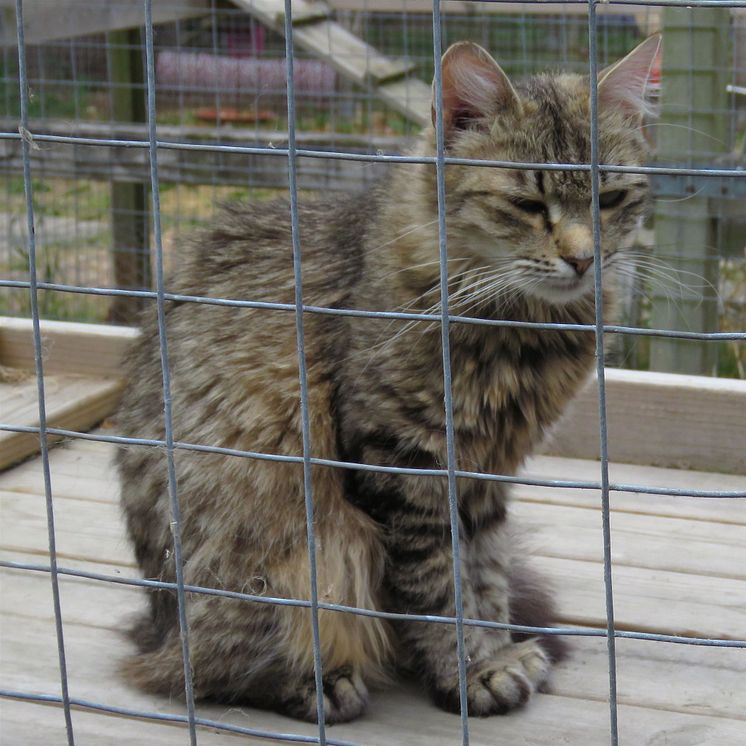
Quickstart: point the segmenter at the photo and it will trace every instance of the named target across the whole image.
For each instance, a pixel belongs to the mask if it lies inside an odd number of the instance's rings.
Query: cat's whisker
[[[649,252],[638,250],[629,250],[624,252],[624,258],[631,261],[638,266],[653,266],[667,272],[672,272],[689,275],[696,279],[708,282],[703,276],[697,273],[677,267],[671,265],[670,261],[680,260],[682,258],[675,254],[662,255],[658,254],[654,255]]]
[[[519,276],[502,275],[469,297],[464,299],[462,303],[457,306],[458,315],[467,315],[469,311],[491,302],[493,303],[508,290],[519,288],[525,284],[525,279]]]
[[[683,270],[680,271],[670,267],[665,270],[658,266],[654,265],[646,265],[641,262],[637,264],[637,269],[641,277],[651,280],[656,279],[662,284],[678,288],[682,296],[687,293],[697,297],[702,295],[701,291],[706,289],[711,290],[716,297],[719,297],[719,291],[712,283],[705,278],[695,273]],[[683,280],[678,279],[677,274],[688,275],[697,280],[702,281],[697,284],[684,282]]]
[[[707,138],[720,145],[727,147],[727,143],[723,139],[715,137],[711,133],[686,125],[677,123],[656,121],[658,122],[648,122],[643,124],[637,128],[640,131],[657,127],[664,127],[679,128]]]
[[[387,279],[396,275],[418,269],[422,269],[427,267],[440,265],[440,259],[436,259],[434,260],[412,265],[408,265],[384,274],[380,277],[383,279]],[[447,259],[448,263],[469,261],[468,258],[462,257],[455,257]]]
[[[697,197],[698,195],[702,193],[705,187],[703,185],[690,194],[688,194],[682,197],[674,198],[668,198],[658,197],[656,202],[669,204],[674,203],[679,203],[684,202]]]
[[[398,320],[392,319],[383,328],[375,343],[362,352],[366,354],[374,352],[381,352],[387,349],[389,345],[416,325],[425,322],[415,319],[408,321],[402,329],[392,336],[388,336],[380,342],[378,342]],[[401,312],[406,312],[415,306],[428,295],[440,293],[440,285],[436,285],[396,309]],[[477,274],[490,274],[495,272],[495,268],[485,267],[479,267],[474,270],[470,269],[450,276],[452,281],[471,273]],[[440,301],[420,312],[428,315],[440,313]],[[348,358],[349,359],[361,353],[352,353]],[[370,363],[370,359],[366,366]]]
[[[631,279],[643,280],[644,284],[638,289],[638,294],[652,303],[657,299],[664,298],[668,304],[674,307],[681,318],[687,319],[686,309],[680,304],[697,300],[697,307],[704,301],[701,295],[682,283],[675,283],[681,286],[677,288],[669,275],[646,275],[631,268],[625,270]],[[688,289],[690,294],[688,298],[685,293]],[[645,286],[649,287],[651,292],[646,291]]]
[[[479,278],[449,294],[449,314],[454,315],[464,315],[462,308],[472,309],[479,306],[489,295],[496,297],[504,290],[516,284],[516,279],[506,275],[493,267],[481,267],[474,270],[468,270],[460,274]],[[372,355],[361,372],[366,370],[376,355],[380,354],[389,349],[402,337],[419,325],[423,325],[421,329],[421,334],[425,334],[434,330],[440,325],[437,321],[430,321],[413,319],[407,322],[398,332],[379,343],[366,349],[364,353]],[[441,310],[440,301],[421,312],[428,315],[440,314]],[[439,292],[439,287],[435,287],[405,305],[409,307],[413,306],[426,295],[435,292]],[[455,279],[459,275],[454,275],[449,279]],[[476,293],[473,289],[482,287]]]

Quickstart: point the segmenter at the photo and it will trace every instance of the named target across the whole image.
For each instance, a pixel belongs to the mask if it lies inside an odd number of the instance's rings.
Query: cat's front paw
[[[533,639],[509,645],[489,660],[471,662],[467,670],[467,695],[469,715],[484,716],[504,714],[525,704],[547,679],[551,661],[537,640]],[[460,712],[460,698],[457,677],[452,686],[442,688],[436,687],[434,693],[435,702],[443,708],[456,713]]]

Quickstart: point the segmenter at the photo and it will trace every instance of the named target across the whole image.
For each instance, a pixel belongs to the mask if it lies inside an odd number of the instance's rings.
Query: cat
[[[486,319],[594,324],[591,175],[586,171],[507,169],[451,164],[445,170],[450,312]],[[440,324],[308,313],[304,314],[311,452],[317,458],[387,466],[441,469],[447,464]],[[438,477],[312,466],[319,600],[369,609],[455,616],[447,479]],[[295,320],[293,312],[181,302],[165,303],[175,441],[290,456],[303,454]],[[332,308],[439,312],[438,212],[435,165],[428,163],[391,165],[390,178],[365,193],[299,202],[304,303]],[[175,449],[185,583],[276,597],[310,599],[302,464]],[[454,322],[449,329],[456,459],[462,470],[513,475],[588,377],[594,365],[594,334]],[[590,163],[589,80],[575,74],[542,74],[514,84],[487,52],[471,42],[451,46],[441,60],[445,151],[453,157],[544,163]],[[188,593],[186,603],[195,696],[248,703],[312,721],[317,718],[310,609]],[[460,711],[455,627],[451,624],[394,621],[322,609],[319,615],[325,715],[328,723],[352,720],[366,710],[367,686],[388,680],[395,665],[416,675],[443,709]],[[184,250],[167,289],[173,293],[293,304],[294,295],[290,211],[286,200],[252,205],[231,205]],[[505,483],[461,477],[457,481],[464,616],[547,628],[555,619],[552,598],[510,538]],[[564,652],[559,637],[522,635],[470,625],[464,628],[468,713],[482,716],[516,709],[545,685],[552,665]],[[165,453],[150,446],[126,446],[117,453],[124,514],[138,564],[146,578],[175,581]],[[647,77],[660,47],[654,36],[598,75],[599,157],[603,163],[642,166],[648,154],[641,128]],[[129,680],[150,692],[183,693],[184,678],[175,593],[150,589],[149,610],[132,632],[140,650],[123,665]],[[599,177],[605,321],[614,315],[614,286],[648,202],[647,180],[639,174],[602,172]],[[143,316],[143,333],[129,360],[130,379],[117,420],[123,435],[164,440],[162,376],[154,307]],[[414,149],[415,156],[435,154],[435,127],[426,127]]]

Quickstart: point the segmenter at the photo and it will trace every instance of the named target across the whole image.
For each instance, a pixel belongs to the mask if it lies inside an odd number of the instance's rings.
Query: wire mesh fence
[[[53,592],[61,686],[60,696],[0,689],[0,696],[62,704],[69,744],[75,743],[75,707],[187,724],[192,745],[199,742],[198,725],[273,740],[344,745],[326,733],[318,611],[454,625],[457,633],[463,745],[469,744],[463,628],[473,626],[557,635],[606,637],[608,645],[610,743],[618,744],[614,641],[620,638],[745,649],[746,640],[697,638],[617,629],[614,622],[609,495],[613,490],[709,498],[745,498],[743,491],[687,490],[610,482],[603,364],[608,335],[734,345],[736,366],[746,334],[743,324],[719,331],[603,324],[599,190],[601,173],[641,172],[665,183],[659,192],[695,194],[715,183],[734,201],[743,197],[746,174],[736,156],[743,147],[743,111],[738,104],[742,60],[710,61],[712,73],[727,73],[722,108],[687,111],[689,133],[698,115],[720,114],[727,123],[716,148],[688,141],[680,162],[633,168],[599,163],[597,71],[642,38],[642,26],[660,6],[680,12],[680,3],[615,2],[628,13],[600,14],[596,2],[574,4],[584,12],[545,18],[526,11],[530,4],[493,24],[496,3],[479,3],[479,12],[445,15],[438,2],[412,13],[374,13],[362,2],[339,15],[373,47],[415,61],[422,77],[434,76],[437,153],[430,157],[396,156],[394,138],[417,131],[418,119],[379,101],[371,90],[344,82],[335,66],[300,53],[294,41],[293,6],[286,0],[281,28],[270,31],[242,10],[209,2],[191,17],[156,25],[152,0],[143,0],[144,29],[35,45],[26,43],[22,0],[16,0],[16,47],[3,47],[5,121],[0,136],[21,175],[6,182],[6,271],[0,285],[11,310],[32,317],[40,426],[31,428],[2,422],[0,430],[39,432],[44,477],[49,543],[49,564],[2,561],[0,566],[50,574]],[[591,173],[594,236],[596,319],[594,325],[501,321],[457,316],[449,313],[445,173],[449,162],[481,168],[583,171]],[[600,475],[598,481],[526,479],[459,469],[455,453],[448,328],[459,323],[488,324],[579,331],[595,335],[600,419]],[[464,617],[459,556],[458,477],[601,491],[607,629],[527,627]],[[442,469],[388,467],[313,457],[304,348],[304,315],[310,313],[438,322],[442,336],[447,462]],[[317,590],[312,466],[436,476],[448,482],[456,614],[452,617],[392,613],[320,601]],[[302,454],[290,456],[179,442],[173,435],[165,307],[172,300],[295,313],[303,438]],[[298,200],[305,190],[345,189],[373,179],[375,167],[404,162],[434,165],[438,184],[441,312],[437,314],[334,309],[304,305],[302,282],[303,246],[298,226]],[[175,451],[216,452],[230,457],[290,461],[303,466],[311,597],[287,600],[184,583]],[[264,731],[201,718],[196,714],[189,661],[188,593],[226,596],[245,602],[306,607],[311,612],[319,727],[316,737]],[[56,435],[165,450],[177,569],[174,583],[106,575],[60,567],[56,556],[53,490],[49,473],[48,437]],[[468,161],[449,158],[444,143],[440,56],[448,42],[470,37],[500,51],[507,71],[530,72],[553,64],[590,73],[592,158],[587,164]],[[99,320],[108,312],[96,303],[113,297],[157,305],[165,410],[165,439],[153,440],[82,433],[47,427],[40,318],[69,315]],[[185,715],[140,711],[72,697],[68,689],[63,618],[59,595],[59,575],[175,591],[178,601],[185,680]],[[293,233],[294,304],[270,303],[238,298],[212,298],[169,293],[165,270],[177,260],[180,235],[209,214],[216,199],[236,196],[262,198],[261,189],[288,189]],[[121,286],[108,253],[141,256],[133,284]],[[719,0],[687,1],[691,13],[721,13],[745,3]],[[93,174],[114,184],[107,200],[85,183]],[[117,54],[134,57],[123,80],[117,77]],[[75,311],[60,310],[53,299],[82,298]],[[139,128],[119,128],[122,109],[130,126],[143,102]],[[72,243],[74,251],[54,253],[56,241]],[[308,120],[325,134],[303,137]],[[692,58],[682,71],[692,80],[697,69]],[[88,255],[79,249],[91,238],[98,244]],[[728,34],[735,39],[740,26],[728,20]],[[718,225],[721,236],[734,228],[727,223]],[[197,131],[197,120],[209,123],[206,132]],[[191,193],[185,183],[202,185]],[[52,214],[62,202],[65,214]],[[123,163],[113,153],[128,153]],[[729,212],[721,201],[715,211]],[[123,90],[130,102],[117,100]],[[698,29],[689,19],[689,34]]]
[[[107,140],[146,141],[143,28],[68,32],[63,28],[50,32],[34,19],[28,55],[31,130],[103,141],[82,149],[70,141],[32,153],[41,280],[82,287],[149,288],[152,282],[151,227],[147,162],[142,151],[104,144]],[[160,177],[166,270],[184,237],[224,199],[266,199],[287,188],[287,175],[263,151],[287,146],[284,41],[279,25],[269,27],[240,4],[158,2],[154,38],[157,109],[160,140],[223,145],[257,144],[255,153],[217,149],[161,150]],[[739,182],[679,175],[655,175],[656,213],[639,233],[638,242],[651,261],[629,284],[624,320],[629,325],[697,331],[737,331],[746,321],[743,254],[746,241]],[[433,79],[432,37],[428,2],[387,3],[382,11],[359,0],[337,0],[335,20],[372,50],[401,65],[411,86],[398,107],[371,85],[375,65],[363,48],[334,47],[332,61],[302,44],[296,45],[297,136],[302,147],[365,154],[402,152],[430,106],[416,83]],[[648,125],[650,140],[657,140],[660,165],[742,167],[744,134],[744,40],[746,17],[739,12],[703,10],[704,16],[647,5],[609,5],[597,17],[599,64],[616,59],[665,21],[664,13],[685,13],[666,22],[669,35],[680,34],[664,64],[669,90],[684,90],[680,100],[665,99],[661,119]],[[469,38],[494,51],[508,73],[519,75],[547,69],[585,71],[589,45],[583,4],[565,3],[559,12],[546,14],[530,4],[448,3],[443,7],[443,44]],[[625,337],[609,351],[620,366],[744,377],[743,351],[731,341],[701,346]],[[18,208],[23,205],[20,148],[6,139],[2,168],[8,177],[0,256],[7,277],[21,277],[27,258]],[[375,161],[300,159],[297,173],[301,190],[345,191],[374,182],[382,170]],[[41,292],[42,317],[131,323],[138,304],[121,299]],[[3,46],[4,129],[13,130],[19,106],[15,49]],[[0,309],[20,316],[29,311],[27,295],[0,287]],[[708,30],[724,40],[705,60],[692,58]],[[676,232],[699,198],[701,218],[686,231],[688,243]]]

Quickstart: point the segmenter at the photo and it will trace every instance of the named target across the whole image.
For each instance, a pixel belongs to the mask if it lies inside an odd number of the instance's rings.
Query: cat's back
[[[176,250],[173,273],[166,279],[166,292],[185,299],[166,299],[165,312],[171,386],[178,420],[192,434],[207,421],[206,411],[250,412],[256,420],[257,409],[287,410],[296,406],[298,377],[295,315],[292,310],[295,300],[291,211],[287,199],[264,202],[227,204],[220,208],[211,222]],[[373,200],[361,194],[342,198],[300,200],[298,214],[304,304],[331,307],[346,307],[363,270],[363,244]],[[155,302],[142,314],[142,337],[130,352],[128,384],[119,418],[125,434],[160,435],[162,412],[162,369]],[[323,381],[334,364],[334,351],[342,346],[343,327],[338,318],[326,315],[305,314],[306,354],[310,377]],[[266,303],[283,305],[286,309],[261,306]],[[225,301],[245,302],[239,306]]]
[[[292,303],[294,299],[293,243],[290,202],[286,199],[276,199],[271,201],[230,203],[222,206],[209,225],[189,240],[172,279],[174,292],[217,298]],[[372,199],[363,193],[342,197],[299,199],[298,220],[304,299],[305,304],[337,305],[360,274],[362,259],[362,242],[370,215]]]

